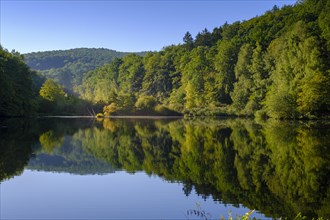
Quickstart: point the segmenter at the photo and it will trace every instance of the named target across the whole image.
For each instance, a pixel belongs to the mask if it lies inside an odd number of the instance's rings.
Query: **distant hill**
[[[94,48],[77,48],[77,49],[36,52],[24,54],[24,59],[30,68],[37,70],[43,75],[47,78],[51,78],[55,80],[59,83],[63,85],[68,91],[73,91],[74,87],[81,84],[82,79],[84,74],[99,67],[100,67],[116,58],[121,58],[131,53],[124,52],[120,52],[113,50],[101,48],[98,49]],[[143,56],[145,52],[135,53]]]
[[[50,136],[55,138],[53,139],[46,135],[47,137],[42,138],[42,135],[39,139],[48,140],[42,143],[45,145],[36,144],[35,146],[34,156],[30,158],[27,168],[31,170],[46,171],[84,175],[89,174],[103,174],[114,173],[117,169],[110,164],[103,160],[97,158],[85,149],[80,141],[69,136],[62,137],[64,141],[60,143],[60,146],[56,146],[53,144],[49,144],[53,141],[61,138],[61,136]],[[67,128],[63,128],[64,130]]]
[[[77,161],[71,158],[71,160],[59,155],[38,154],[35,158],[30,159],[27,168],[31,170],[45,171],[49,172],[67,173],[83,175],[92,174],[97,174],[101,175],[104,174],[113,173],[117,170],[109,164],[105,162],[91,157],[87,160]]]

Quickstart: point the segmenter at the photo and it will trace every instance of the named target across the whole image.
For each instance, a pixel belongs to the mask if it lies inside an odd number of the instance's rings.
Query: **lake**
[[[299,212],[308,217],[319,217],[330,218],[330,123],[316,121],[304,122],[276,121],[258,122],[246,119],[205,120],[169,119],[125,119],[115,118],[100,120],[85,118],[40,118],[31,120],[15,119],[0,119],[0,143],[1,219],[201,219],[216,219],[240,216],[251,210],[255,210],[251,216],[260,219],[268,219],[284,217],[294,218]]]

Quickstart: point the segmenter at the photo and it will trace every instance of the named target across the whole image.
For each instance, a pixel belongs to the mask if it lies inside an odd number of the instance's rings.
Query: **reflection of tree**
[[[23,172],[25,166],[28,162],[32,151],[30,144],[24,141],[21,141],[19,137],[18,136],[16,140],[11,140],[5,139],[1,137],[0,140],[0,182],[6,179],[8,179],[14,176],[19,175]]]
[[[264,178],[267,183],[268,188],[278,197],[288,202],[288,206],[294,210],[298,210],[309,215],[317,211],[320,207],[320,201],[324,200],[325,193],[329,188],[329,164],[330,158],[328,146],[329,146],[329,128],[319,129],[307,126],[288,125],[284,123],[274,123],[265,127],[265,135],[268,143],[267,147],[271,150],[270,160],[272,172]]]
[[[235,205],[242,204],[252,209],[257,209],[269,216],[275,217],[286,216],[291,217],[300,212],[304,215],[330,217],[328,208],[330,203],[330,153],[328,148],[330,144],[330,128],[328,124],[312,122],[303,124],[271,121],[259,124],[249,120],[199,121],[186,121],[180,120],[171,122],[165,121],[107,119],[86,128],[86,123],[60,122],[44,123],[39,135],[25,134],[28,129],[16,133],[24,138],[9,137],[8,133],[0,134],[0,160],[0,176],[2,180],[22,171],[32,152],[32,139],[36,142],[38,137],[42,147],[42,151],[35,151],[39,154],[51,154],[54,170],[56,163],[63,167],[64,161],[68,166],[63,170],[73,170],[80,166],[88,167],[96,173],[98,168],[103,168],[104,172],[111,171],[115,168],[123,169],[131,172],[142,170],[151,175],[157,175],[169,181],[179,181],[183,183],[183,191],[188,196],[192,190],[205,197],[211,196],[217,200]],[[38,167],[38,161],[35,161],[34,167]],[[87,173],[80,170],[79,173]],[[46,159],[41,162],[46,163]]]
[[[14,176],[19,175],[23,172],[24,168],[28,162],[33,151],[32,146],[34,144],[38,141],[34,133],[35,131],[34,124],[29,121],[8,119],[10,120],[0,121],[1,128],[0,129],[0,182],[6,179],[12,178]]]
[[[329,126],[324,125],[321,132],[312,125],[307,126],[282,122],[271,122],[260,125],[248,120],[239,120],[211,122],[204,123],[179,121],[168,123],[138,121],[112,120],[115,130],[106,130],[99,128],[94,128],[82,130],[75,134],[75,138],[82,141],[83,147],[95,156],[120,168],[133,172],[139,170],[143,170],[149,174],[156,174],[172,181],[182,181],[184,185],[184,191],[187,196],[193,188],[200,194],[207,196],[212,195],[215,199],[234,204],[242,203],[248,207],[258,209],[268,215],[276,217],[284,216],[293,216],[300,212],[309,216],[314,216],[322,213],[326,216],[329,216],[322,204],[329,204],[329,197],[327,193],[329,189],[329,154],[326,149],[329,144]]]
[[[75,148],[73,152],[69,149],[65,147],[64,139],[64,135],[70,136],[79,129],[90,127],[90,120],[81,120],[53,118],[25,119],[18,118],[20,119],[0,119],[0,182],[4,180],[20,174],[29,163],[31,157],[33,157],[37,154],[50,153],[54,153],[54,149],[56,146],[63,151],[61,157],[63,156],[65,162],[70,161],[74,164],[87,164],[94,161],[90,159],[90,155],[86,155],[86,158],[82,158],[84,154]],[[92,164],[94,173],[97,173],[96,167],[111,171],[114,170],[110,167],[99,163]],[[39,148],[38,139],[42,146],[41,151]],[[66,170],[74,170],[71,167]],[[60,159],[54,157],[51,159]],[[73,141],[71,144],[74,145]]]
[[[103,127],[106,129],[111,130],[109,131],[114,132],[116,128],[115,123],[108,118],[105,118],[103,121]]]
[[[61,147],[64,141],[64,138],[65,137],[56,135],[54,131],[52,130],[50,130],[40,135],[39,140],[43,150],[44,151],[49,154],[52,154],[54,150],[55,147]]]

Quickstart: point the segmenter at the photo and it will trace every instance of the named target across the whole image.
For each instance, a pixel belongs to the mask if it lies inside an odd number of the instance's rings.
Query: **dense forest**
[[[129,54],[129,53],[112,50],[101,48],[98,49],[94,48],[77,48],[77,49],[53,51],[37,52],[24,54],[24,59],[28,66],[33,69],[38,70],[41,74],[47,78],[53,79],[58,83],[64,86],[65,89],[73,93],[75,87],[81,84],[83,75],[87,72],[95,69],[105,64],[111,62],[115,58],[120,58],[125,56]],[[144,55],[144,52],[140,52],[139,55]]]
[[[263,15],[244,22],[236,22],[230,25],[226,23],[210,32],[206,29],[199,33],[194,39],[188,31],[184,37],[182,45],[171,46],[165,47],[161,52],[149,53],[144,57],[130,55],[120,59],[116,59],[111,63],[86,74],[81,85],[78,90],[82,97],[95,103],[113,104],[120,109],[133,109],[139,107],[138,103],[146,99],[158,102],[171,109],[188,114],[226,114],[267,116],[275,118],[309,118],[329,114],[330,106],[330,31],[329,24],[330,2],[325,0],[321,1],[308,0],[297,2],[296,6],[286,6],[280,9],[275,7]],[[143,106],[147,106],[147,100]]]
[[[231,115],[282,118],[312,118],[328,116],[330,112],[330,2],[326,0],[304,0],[297,2],[294,6],[274,7],[263,15],[246,21],[230,24],[226,23],[210,32],[206,29],[197,34],[194,39],[188,31],[183,38],[183,44],[164,47],[162,51],[143,54],[129,54],[117,59],[114,53],[110,62],[94,70],[87,71],[107,62],[101,52],[95,49],[95,54],[83,55],[81,59],[75,60],[67,50],[62,57],[54,52],[28,54],[25,59],[32,68],[41,70],[42,76],[56,79],[42,85],[43,91],[49,92],[48,86],[56,87],[56,98],[47,98],[47,94],[39,92],[48,105],[41,104],[42,113],[46,113],[51,110],[53,114],[64,114],[64,112],[75,112],[69,107],[77,102],[67,100],[78,99],[72,96],[72,91],[87,103],[93,104],[94,108],[106,115],[115,114],[161,114],[165,115],[182,113],[186,115]],[[13,59],[24,61],[14,54],[6,54]],[[5,73],[2,77],[8,76],[14,75]],[[46,107],[51,103],[55,104],[50,108]],[[14,68],[6,64],[4,68]],[[33,94],[27,90],[24,94]],[[89,57],[97,57],[93,61]],[[85,49],[79,49],[82,54]],[[15,86],[13,83],[6,86]],[[0,109],[4,108],[2,103]]]

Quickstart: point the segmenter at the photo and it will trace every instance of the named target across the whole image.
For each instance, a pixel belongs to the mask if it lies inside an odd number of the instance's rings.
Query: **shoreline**
[[[122,116],[107,116],[101,117],[98,119],[113,118],[128,118],[147,119],[160,119],[167,118],[169,119],[184,118],[184,116],[136,116],[124,115]],[[93,116],[39,116],[36,118],[93,118],[97,119],[97,117]]]

